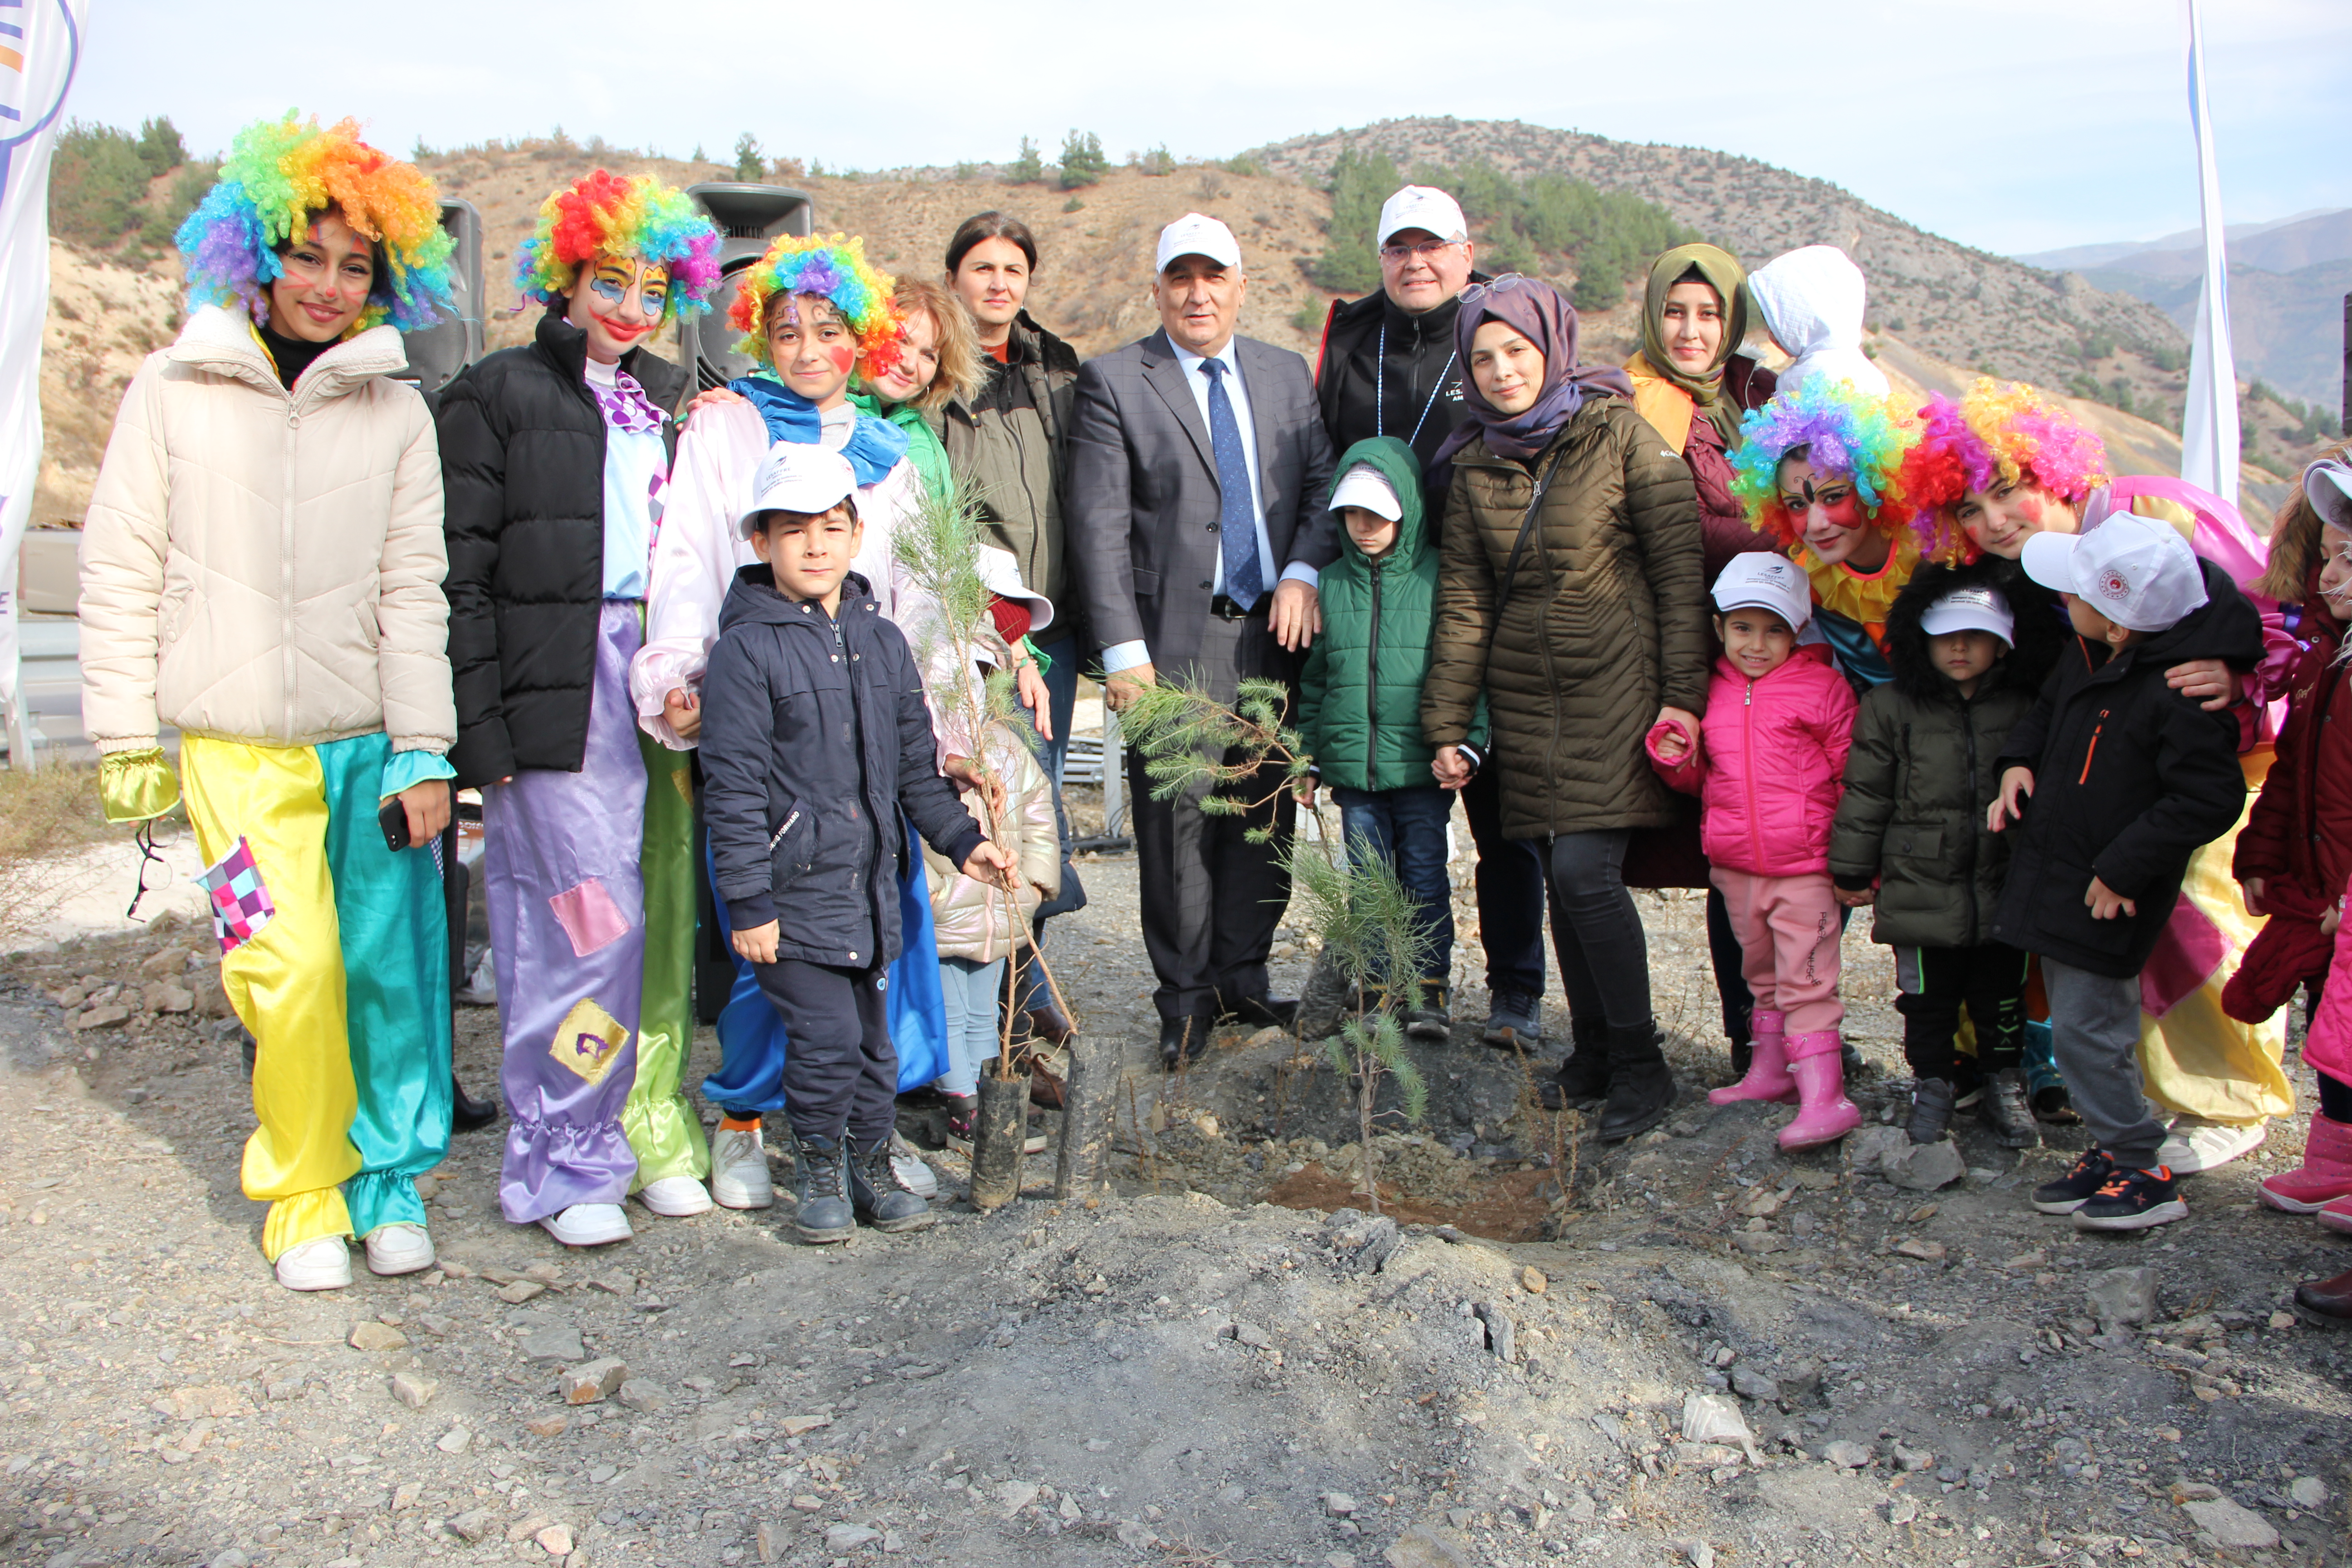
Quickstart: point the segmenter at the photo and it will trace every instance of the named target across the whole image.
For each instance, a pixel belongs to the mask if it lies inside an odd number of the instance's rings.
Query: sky
[[[1423,114],[1523,121],[1627,140],[1714,147],[1832,182],[1919,226],[1984,249],[2008,254],[2169,234],[2200,221],[2186,104],[2183,0],[1497,0],[1474,10],[1413,0],[1314,5],[1272,0],[1225,9],[1043,0],[1023,6],[920,0],[810,11],[761,0],[692,0],[686,5],[577,0],[564,5],[470,0],[462,40],[436,25],[397,24],[340,38],[338,16],[395,17],[399,11],[303,7],[241,19],[181,0],[89,0],[89,54],[68,111],[124,127],[167,113],[199,153],[223,149],[240,123],[289,108],[362,120],[372,139],[391,151],[566,132],[668,154],[725,157],[747,129],[768,152],[852,169],[1011,160],[1025,134],[1053,155],[1070,129],[1097,132],[1112,157],[1164,145],[1180,157],[1219,157],[1289,136]],[[2254,223],[2352,203],[2352,161],[2342,151],[2352,64],[2352,5],[2343,0],[2204,0],[2210,100],[2227,218]],[[851,22],[826,40],[812,16],[885,19],[898,37],[870,39]],[[1437,18],[1475,18],[1457,37]]]

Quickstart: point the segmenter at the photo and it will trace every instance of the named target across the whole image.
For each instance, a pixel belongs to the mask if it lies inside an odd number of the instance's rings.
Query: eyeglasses
[[[1463,242],[1455,240],[1433,240],[1410,244],[1385,244],[1380,247],[1379,253],[1382,260],[1395,265],[1415,259],[1426,261],[1433,260],[1438,254]]]
[[[1541,279],[1517,273],[1506,273],[1482,283],[1475,283],[1465,289],[1459,297],[1462,304],[1474,307],[1488,298],[1521,290],[1550,287]]]

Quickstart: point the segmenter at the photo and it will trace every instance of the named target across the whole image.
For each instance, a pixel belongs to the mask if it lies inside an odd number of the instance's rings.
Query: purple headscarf
[[[1456,349],[1467,367],[1476,330],[1488,319],[1503,321],[1521,331],[1545,356],[1544,378],[1536,403],[1517,416],[1506,416],[1492,406],[1466,372],[1461,386],[1466,417],[1450,433],[1432,462],[1433,478],[1450,471],[1452,456],[1472,440],[1483,437],[1491,452],[1523,462],[1536,457],[1591,395],[1633,395],[1632,381],[1619,366],[1578,366],[1579,319],[1563,296],[1548,283],[1516,273],[1465,289],[1455,322]]]

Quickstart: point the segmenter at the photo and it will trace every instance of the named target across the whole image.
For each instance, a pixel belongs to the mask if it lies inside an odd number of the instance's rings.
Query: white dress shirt
[[[1223,379],[1238,426],[1250,480],[1250,504],[1263,582],[1273,582],[1278,565],[1269,538],[1263,503],[1258,455],[1250,401],[1232,338],[1213,356],[1199,355],[1173,342],[1170,342],[1200,413],[1203,427],[1212,429],[1209,399],[1211,378],[1202,368],[1207,358],[1216,358],[1225,368]],[[1142,638],[1106,647],[1102,658],[1106,674],[1152,662]],[[1320,581],[1317,569],[1302,563],[1281,569],[1280,579],[1301,581],[1313,589]],[[1222,547],[1213,574],[1213,594],[1224,594]]]

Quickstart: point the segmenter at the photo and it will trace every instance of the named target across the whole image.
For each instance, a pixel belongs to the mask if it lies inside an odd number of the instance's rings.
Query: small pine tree
[[[168,117],[156,117],[142,121],[137,153],[150,178],[164,174],[184,163],[186,155],[182,136]]]
[[[1173,156],[1164,143],[1139,155],[1132,160],[1140,173],[1146,176],[1158,177],[1172,174],[1177,165]]]
[[[751,132],[747,131],[740,134],[735,144],[735,161],[734,173],[737,180],[744,182],[760,181],[765,176],[766,167],[759,139]]]
[[[1019,157],[1006,170],[1006,180],[1014,184],[1033,184],[1042,180],[1044,172],[1041,153],[1034,139],[1025,136],[1021,139]]]
[[[705,150],[702,144],[697,142],[690,155],[690,162],[698,164],[709,162]]]
[[[1374,237],[1381,205],[1401,184],[1394,163],[1386,157],[1360,154],[1351,149],[1342,153],[1333,165],[1328,187],[1331,201],[1331,216],[1327,226],[1327,247],[1310,267],[1310,276],[1318,286],[1335,292],[1362,294],[1381,287],[1381,274]]]
[[[1062,189],[1068,190],[1099,184],[1108,166],[1098,135],[1093,132],[1081,132],[1074,129],[1066,134],[1063,144],[1059,180]]]

